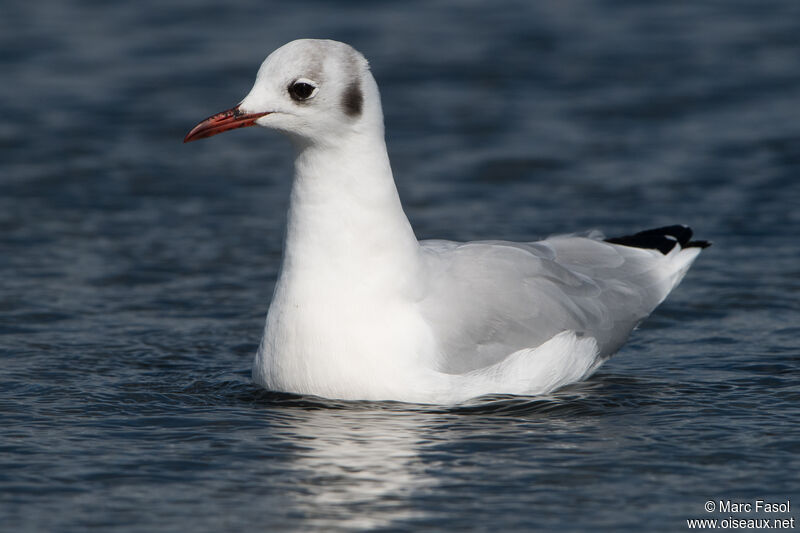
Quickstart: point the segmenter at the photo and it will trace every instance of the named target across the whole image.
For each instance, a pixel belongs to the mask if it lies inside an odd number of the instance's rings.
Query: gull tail
[[[711,245],[710,241],[700,240],[691,240],[693,232],[690,227],[683,225],[673,225],[664,227],[642,231],[632,235],[605,239],[606,242],[632,247],[659,250],[662,254],[667,255],[678,244],[682,249],[695,248],[705,249]]]

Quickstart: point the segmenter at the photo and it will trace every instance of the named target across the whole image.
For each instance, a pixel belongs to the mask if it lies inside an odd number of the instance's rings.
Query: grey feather
[[[429,283],[421,306],[439,342],[439,371],[456,374],[473,371],[496,363],[517,350],[537,347],[561,332],[571,330],[582,336],[592,336],[597,342],[600,359],[607,358],[617,351],[637,324],[652,312],[680,280],[697,254],[696,250],[678,248],[666,256],[657,251],[617,245],[600,240],[600,235],[594,237],[560,236],[533,243],[516,243],[500,241],[461,243],[446,241],[422,241]]]

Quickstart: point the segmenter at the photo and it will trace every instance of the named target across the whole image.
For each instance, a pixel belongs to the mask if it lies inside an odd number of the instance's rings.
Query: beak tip
[[[183,140],[183,144],[195,141],[199,139],[204,138],[209,136],[206,132],[203,126],[207,123],[204,121],[193,128],[186,134]]]

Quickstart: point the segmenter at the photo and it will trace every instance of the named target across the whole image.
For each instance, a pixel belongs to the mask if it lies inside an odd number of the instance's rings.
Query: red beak
[[[269,112],[255,113],[244,113],[239,110],[239,105],[233,108],[216,114],[209,117],[198,124],[186,135],[183,142],[185,143],[208,137],[233,129],[247,127],[254,125],[257,119],[269,114]]]

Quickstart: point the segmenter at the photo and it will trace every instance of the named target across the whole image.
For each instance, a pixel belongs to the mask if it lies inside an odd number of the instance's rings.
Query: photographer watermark
[[[714,513],[715,517],[694,518],[686,519],[688,529],[795,529],[795,518],[791,513],[791,501],[787,499],[782,501],[773,501],[761,499],[745,500],[717,499],[709,499],[703,505],[703,510],[707,513]]]

